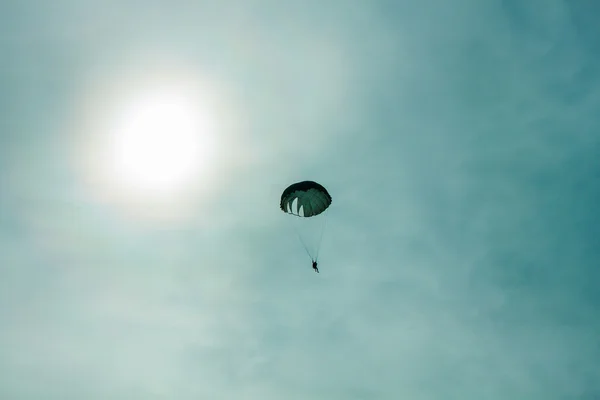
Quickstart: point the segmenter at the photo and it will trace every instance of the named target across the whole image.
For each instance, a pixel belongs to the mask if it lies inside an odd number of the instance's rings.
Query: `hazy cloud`
[[[600,226],[598,55],[597,7],[594,2],[469,0],[454,2],[272,2],[89,2],[61,1],[6,2],[1,11],[0,114],[0,394],[6,399],[401,399],[590,399],[600,396],[600,300],[597,293]],[[215,82],[231,112],[226,139],[232,151],[221,155],[218,184],[206,190],[183,224],[152,223],[130,218],[116,205],[93,197],[72,160],[73,132],[92,94],[104,83],[176,65]],[[320,275],[314,274],[289,222],[278,208],[279,194],[289,183],[304,179],[321,181],[334,196],[321,249]]]

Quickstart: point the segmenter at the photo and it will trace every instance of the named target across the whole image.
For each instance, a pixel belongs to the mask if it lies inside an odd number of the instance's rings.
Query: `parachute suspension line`
[[[325,212],[324,216],[324,220],[319,239],[316,250],[316,255],[314,261],[318,261],[319,253],[322,240],[326,224],[327,224],[327,213]]]
[[[308,247],[302,238],[301,234],[299,232],[297,227],[295,225],[294,227],[295,231],[303,247],[307,254],[311,259],[312,261],[316,261],[310,253]]]

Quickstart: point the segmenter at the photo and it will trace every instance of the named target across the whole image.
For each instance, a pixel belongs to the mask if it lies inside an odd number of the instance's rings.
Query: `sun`
[[[163,195],[172,196],[191,182],[205,168],[209,165],[214,153],[214,128],[209,114],[199,100],[177,87],[165,87],[151,89],[132,97],[121,109],[110,132],[110,162],[113,177],[122,189],[144,195]]]
[[[210,128],[208,117],[193,99],[187,98],[184,94],[163,89],[140,97],[132,101],[130,105],[126,106],[113,134],[114,172],[121,184],[132,189],[159,194],[176,191],[188,182],[211,155]]]
[[[136,61],[131,66],[118,68],[110,74],[105,71],[82,82],[81,90],[74,99],[74,117],[65,130],[68,134],[71,163],[82,183],[85,195],[98,204],[109,207],[124,218],[139,221],[186,221],[214,200],[234,168],[244,161],[245,148],[241,143],[240,111],[230,93],[229,86],[216,76],[204,73],[184,63],[170,63],[143,69]]]

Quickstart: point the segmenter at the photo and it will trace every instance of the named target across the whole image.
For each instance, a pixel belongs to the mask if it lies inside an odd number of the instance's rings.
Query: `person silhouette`
[[[317,263],[314,259],[312,262],[312,267],[315,271],[315,272],[319,273],[319,271],[317,267]]]

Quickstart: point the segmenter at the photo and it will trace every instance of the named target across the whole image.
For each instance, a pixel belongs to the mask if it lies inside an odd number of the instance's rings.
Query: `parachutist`
[[[325,188],[317,182],[311,181],[301,181],[288,186],[281,195],[280,204],[280,209],[284,212],[303,219],[316,217],[320,219],[319,215],[323,214],[332,202],[331,196]],[[323,223],[321,231],[321,237],[317,243],[313,255],[298,231],[299,239],[312,262],[312,267],[315,272],[319,273],[317,266],[318,255],[325,225]]]

